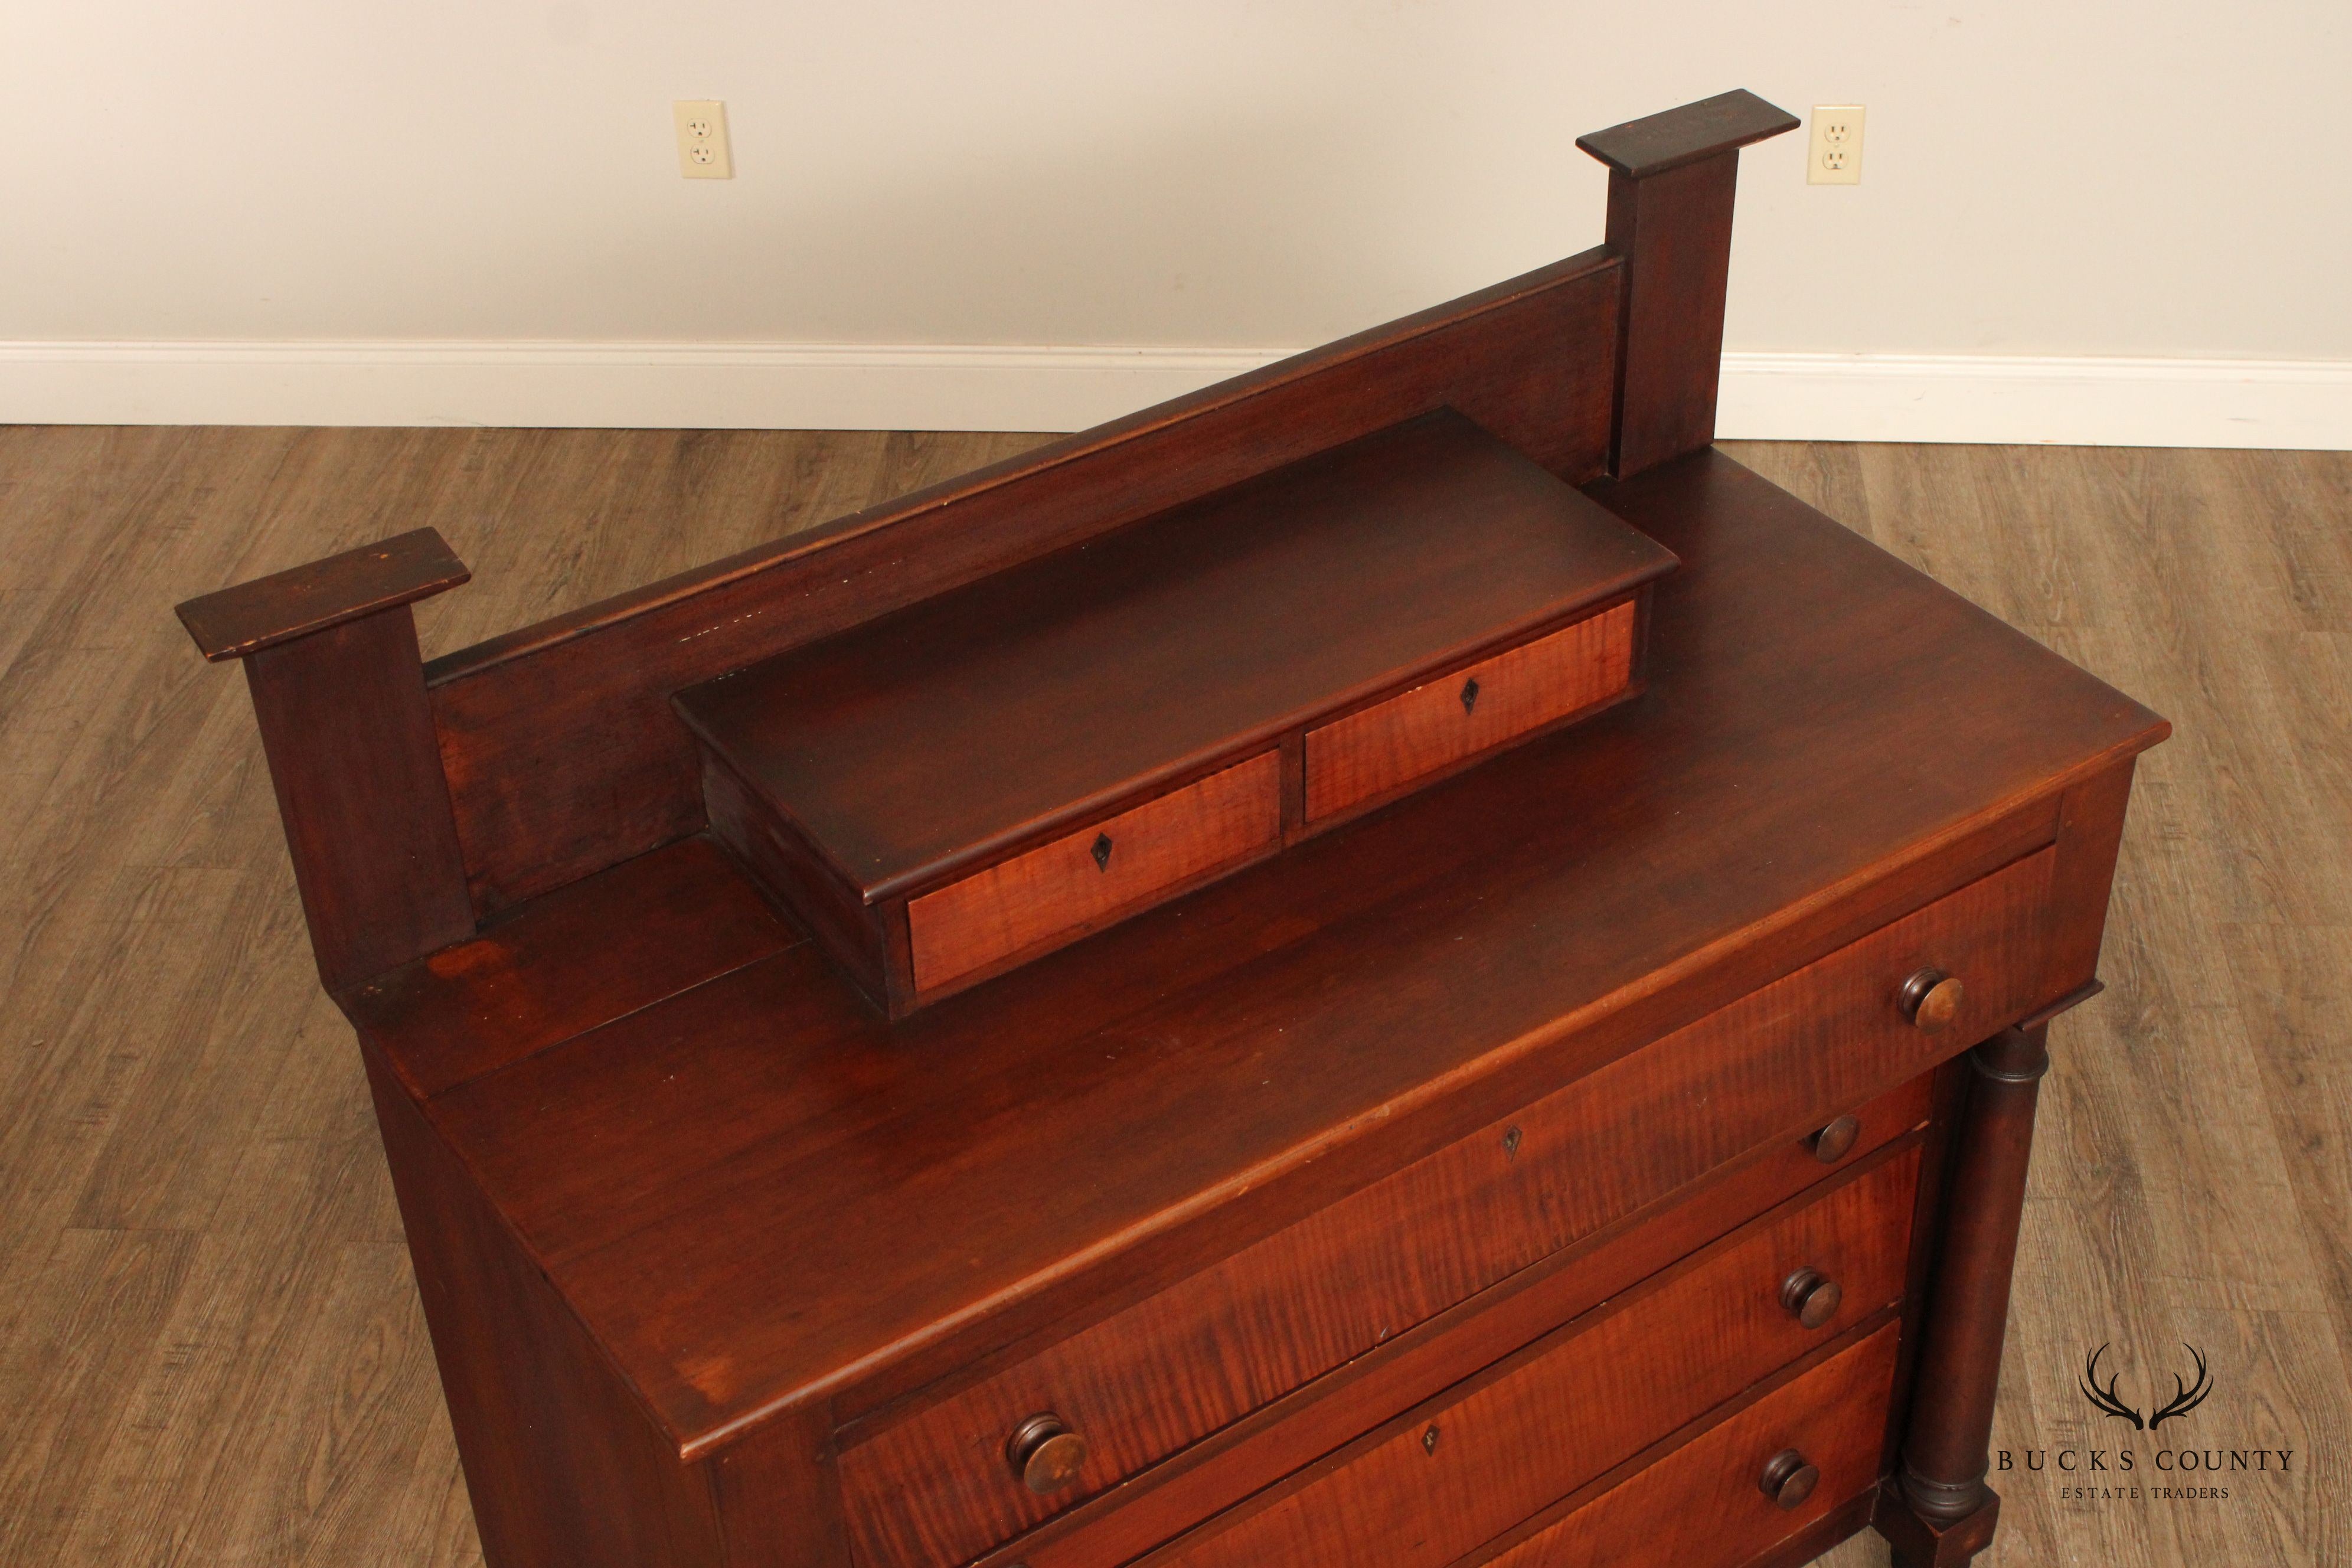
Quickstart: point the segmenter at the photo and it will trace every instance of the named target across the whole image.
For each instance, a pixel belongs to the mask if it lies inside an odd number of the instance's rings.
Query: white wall
[[[980,425],[1103,412],[1455,294],[1598,241],[1604,178],[1571,144],[1578,132],[1742,84],[1802,114],[1817,100],[1869,106],[1864,184],[1806,186],[1801,132],[1745,154],[1729,325],[1727,423],[1738,423],[1744,374],[1902,392],[1909,376],[2110,382],[2304,388],[2283,419],[2352,420],[2352,36],[2342,0],[1850,0],[1850,4],[1373,4],[1373,0],[625,5],[617,1],[13,0],[0,29],[0,417],[579,418],[580,422],[929,423],[969,404]],[[692,183],[677,175],[667,103],[688,96],[727,100],[739,177]],[[1139,356],[1066,353],[1106,346],[1220,352]]]

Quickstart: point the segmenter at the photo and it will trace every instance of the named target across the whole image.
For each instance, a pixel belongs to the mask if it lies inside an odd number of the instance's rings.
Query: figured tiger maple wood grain
[[[1780,1132],[1916,1077],[1992,1019],[2021,1013],[2036,981],[2053,857],[2043,851],[1577,1081],[1456,1143],[850,1449],[842,1465],[862,1562],[899,1565],[960,1561],[1108,1485]],[[1050,1408],[1088,1436],[1089,1458],[1071,1489],[1044,1499],[1013,1483],[998,1452],[1020,1418]],[[1970,1015],[1947,1040],[1921,1037],[1895,1010],[1895,988],[1929,955],[1971,979]],[[1166,1355],[1167,1344],[1191,1345],[1215,1371]]]
[[[1505,757],[889,1028],[802,949],[789,951],[453,1090],[436,1105],[443,1126],[690,1453],[793,1400],[854,1386],[891,1397],[989,1349],[1187,1274],[1950,887],[2050,839],[2059,790],[2159,739],[2161,721],[1722,458],[1706,453],[1610,490],[1697,568],[1664,579],[1654,608],[1651,696]],[[1838,1078],[1868,1049],[1809,1067],[1818,1104],[1868,1088]],[[1961,673],[2007,692],[2004,703],[1956,709],[1941,696]],[[1085,1181],[1043,1182],[1083,1148]],[[977,1260],[940,1268],[921,1237]],[[775,1238],[749,1254],[728,1237]]]
[[[1819,1163],[1802,1136],[1784,1139],[1659,1203],[1649,1205],[1453,1309],[1400,1332],[1317,1381],[1018,1537],[982,1560],[982,1568],[1100,1568],[1131,1560],[1262,1488],[1267,1478],[1288,1475],[1745,1224],[1812,1200],[1809,1187],[1860,1178],[1887,1160],[1913,1157],[1924,1147],[1929,1079],[1925,1077],[1855,1109],[1864,1127],[1855,1150],[1834,1167]]]
[[[929,992],[1045,947],[1072,941],[1126,911],[1165,898],[1181,888],[1275,851],[1281,838],[1280,757],[1269,751],[908,902],[913,972],[917,987]]]
[[[1308,1470],[1145,1560],[1150,1568],[1255,1568],[1269,1562],[1316,1568],[1436,1568],[1489,1540],[1786,1364],[1893,1304],[1902,1292],[1918,1160],[1916,1150],[1784,1216],[1734,1237],[1374,1431]],[[1781,1280],[1810,1265],[1843,1285],[1841,1307],[1820,1329],[1805,1330],[1778,1299]]]
[[[0,1288],[9,1330],[0,1341],[0,1514],[23,1561],[86,1568],[184,1555],[256,1565],[468,1568],[482,1562],[361,1075],[342,1019],[319,993],[243,692],[198,664],[162,609],[189,592],[431,521],[483,574],[421,617],[428,651],[461,644],[1034,444],[1034,437],[870,433],[0,426],[0,672],[2,925],[20,935],[0,988]],[[2085,1321],[2112,1324],[2137,1356],[2125,1385],[2161,1371],[2154,1349],[2202,1334],[2234,1346],[2229,1395],[2278,1421],[2280,1444],[2327,1454],[2352,1441],[2352,1095],[2336,1022],[2352,1004],[2352,864],[2334,850],[2352,802],[2341,716],[2352,671],[2352,454],[1794,444],[1730,447],[1738,459],[2178,719],[2181,735],[2142,763],[2102,968],[2112,990],[2055,1027],[1997,1435],[2011,1445],[2082,1418],[2072,1380]],[[2265,1489],[2170,1518],[2072,1505],[2042,1489],[2011,1489],[1993,1563],[2095,1563],[2149,1568],[2352,1557],[2351,1517],[2320,1487]],[[1864,1538],[1834,1553],[1836,1568],[1885,1568],[1885,1546]]]
[[[1383,798],[1399,790],[1622,692],[1633,676],[1637,606],[1630,601],[1307,732],[1305,741],[1307,815],[1311,823]]]
[[[1685,1568],[1693,1563],[1740,1564],[1874,1487],[1898,1331],[1890,1325],[1730,1415],[1703,1434],[1492,1557],[1473,1560],[1497,1568]],[[1771,1455],[1792,1447],[1821,1469],[1812,1496],[1794,1510],[1781,1510],[1760,1490],[1757,1478]]]

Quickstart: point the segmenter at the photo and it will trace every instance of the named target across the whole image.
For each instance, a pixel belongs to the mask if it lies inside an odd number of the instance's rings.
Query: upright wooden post
[[[1612,169],[1606,240],[1623,258],[1611,472],[1624,479],[1713,441],[1738,148],[1798,127],[1797,118],[1742,89],[1580,137],[1578,145]]]
[[[182,604],[177,612],[207,660],[243,659],[321,979],[334,993],[474,932],[476,924],[425,684],[410,604],[467,581],[470,574],[435,531],[425,529]]]

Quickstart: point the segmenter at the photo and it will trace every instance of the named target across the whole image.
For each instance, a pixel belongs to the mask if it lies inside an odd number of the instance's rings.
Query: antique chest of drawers
[[[1612,172],[1608,245],[1547,269],[903,502],[424,666],[406,605],[465,578],[436,535],[415,533],[183,607],[207,655],[245,659],[322,976],[358,1031],[484,1546],[493,1568],[1038,1568],[1796,1563],[1869,1524],[1913,1567],[1964,1562],[1992,1538],[1984,1457],[2048,1024],[2091,993],[2133,765],[2164,722],[1710,448],[1736,149],[1791,122],[1741,93],[1588,137]],[[852,953],[751,838],[757,795],[803,787],[763,762],[722,680],[855,633],[1362,438],[1403,428],[1538,468],[1631,550],[1633,578],[1364,669],[1333,703],[1282,700],[1183,750],[1175,784],[1231,792],[1245,832],[1089,905],[1094,838],[1150,841],[1148,767],[1106,770],[1095,803],[883,895],[949,899],[934,948]],[[1614,599],[1646,629],[1589,703],[1512,699],[1490,730],[1435,729],[1414,692],[1562,690],[1548,643]],[[1022,927],[961,884],[1034,852],[1055,912]],[[902,993],[861,992],[858,964],[905,960]]]

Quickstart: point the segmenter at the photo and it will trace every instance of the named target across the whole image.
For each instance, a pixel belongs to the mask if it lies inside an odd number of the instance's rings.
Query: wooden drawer
[[[929,1568],[964,1562],[1716,1169],[1904,1083],[2035,1005],[2053,855],[2043,849],[1636,1051],[1155,1295],[908,1415],[888,1414],[844,1434],[841,1472],[852,1540],[866,1568]],[[1027,1417],[1050,1411],[1087,1438],[1088,1457],[1066,1489],[1040,1496],[1016,1479],[1004,1454],[1009,1435]],[[1929,963],[1962,977],[1968,992],[1950,1027],[1925,1036],[1903,1016],[1897,995],[1904,978]]]
[[[1381,800],[1623,691],[1633,677],[1638,606],[1628,602],[1307,731],[1305,739],[1306,816],[1316,824]]]
[[[1494,1568],[1738,1568],[1875,1487],[1881,1476],[1899,1328],[1890,1325],[1761,1397],[1623,1480],[1589,1499],[1571,1499],[1556,1521],[1538,1521],[1496,1554],[1476,1560]],[[1767,1463],[1792,1448],[1821,1473],[1811,1493],[1794,1508],[1783,1509],[1759,1484]]]
[[[1532,1515],[1848,1329],[1890,1307],[1901,1298],[1920,1153],[1915,1147],[1789,1214],[1748,1228],[1393,1421],[1148,1559],[1151,1568],[1439,1568]],[[1808,1330],[1782,1300],[1784,1285],[1807,1268],[1835,1284],[1843,1298],[1827,1320]]]
[[[929,991],[1026,954],[1033,949],[1074,939],[1087,930],[1278,847],[1281,832],[1279,757],[1269,751],[909,901],[908,910],[914,976],[918,991]]]

